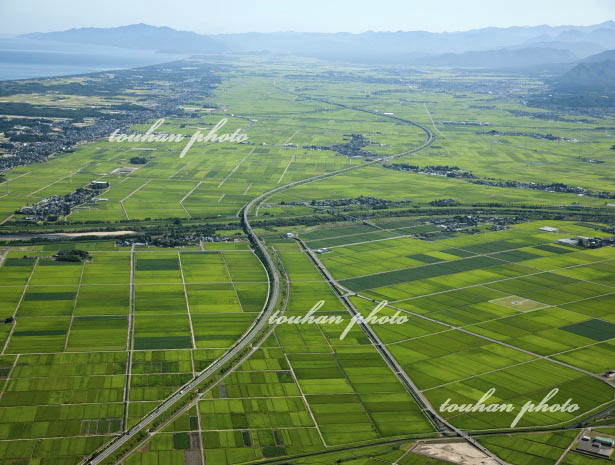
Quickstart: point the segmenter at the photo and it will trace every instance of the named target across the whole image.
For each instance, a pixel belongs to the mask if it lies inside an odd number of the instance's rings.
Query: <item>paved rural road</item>
[[[408,151],[394,155],[377,159],[331,172],[297,181],[272,189],[251,200],[242,210],[241,218],[243,227],[268,272],[270,278],[271,292],[265,310],[261,312],[249,330],[227,352],[189,382],[182,386],[156,408],[144,417],[135,425],[121,435],[114,438],[100,449],[81,463],[89,465],[97,465],[103,462],[119,450],[154,421],[174,406],[182,399],[188,396],[202,383],[235,357],[268,325],[268,321],[278,304],[280,292],[280,275],[268,251],[254,231],[249,221],[249,214],[252,209],[276,193],[298,186],[341,174],[356,169],[383,162],[398,157],[418,152],[430,146],[435,140],[434,134],[427,128],[416,122],[359,108],[318,99],[312,99],[320,102],[353,110],[368,113],[418,127],[426,133],[426,139],[424,143]],[[298,95],[280,88],[274,83],[275,87],[291,94]]]
[[[360,314],[349,299],[346,293],[339,289],[344,289],[331,274],[318,258],[307,246],[303,241],[297,239],[301,245],[304,251],[310,258],[353,317],[357,319],[357,324],[364,332],[414,399],[424,414],[432,423],[438,429],[448,429],[467,441],[500,465],[507,465],[507,462],[502,460],[478,442],[466,432],[454,426],[441,416],[415,384],[390,352],[386,346],[368,324],[359,319]]]

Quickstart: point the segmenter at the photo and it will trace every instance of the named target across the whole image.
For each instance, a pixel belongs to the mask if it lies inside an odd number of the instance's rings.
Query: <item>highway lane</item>
[[[278,304],[280,289],[280,278],[279,273],[271,256],[259,237],[255,234],[249,220],[250,212],[261,203],[277,193],[298,186],[341,174],[353,170],[382,162],[405,155],[419,152],[434,143],[435,137],[431,131],[418,123],[389,115],[385,115],[367,110],[327,101],[322,101],[328,104],[384,117],[418,127],[426,133],[426,139],[424,143],[407,151],[390,156],[377,159],[324,174],[314,176],[277,187],[259,195],[246,204],[241,213],[242,226],[269,275],[271,290],[265,310],[261,312],[253,324],[231,349],[166,399],[155,409],[142,418],[140,422],[131,428],[104,445],[81,463],[89,465],[99,465],[128,443],[146,427],[172,408],[181,400],[191,395],[198,385],[205,381],[240,353],[268,325],[268,321]]]
[[[94,457],[91,457],[84,463],[94,465],[100,464],[120,449],[147,426],[173,407],[183,398],[189,396],[196,387],[206,380],[241,352],[258,334],[268,323],[269,318],[275,309],[278,301],[280,288],[279,275],[269,253],[260,240],[254,233],[248,219],[250,209],[264,198],[269,193],[264,193],[247,204],[242,213],[242,220],[246,231],[250,237],[255,247],[261,254],[260,258],[264,261],[270,276],[271,288],[270,298],[265,309],[249,329],[232,348],[193,379],[181,387],[169,397],[158,407],[142,418],[140,422],[112,441]]]

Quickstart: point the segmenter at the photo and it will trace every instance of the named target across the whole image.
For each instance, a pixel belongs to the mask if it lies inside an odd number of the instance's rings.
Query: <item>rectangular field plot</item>
[[[251,461],[263,458],[273,458],[286,455],[298,454],[305,451],[317,451],[324,447],[316,429],[312,428],[286,428],[271,430],[264,429],[256,430],[234,431],[207,431],[202,434],[206,460],[221,465],[229,465]]]
[[[313,422],[301,397],[279,397],[275,398],[255,399],[247,402],[240,399],[221,399],[200,401],[199,408],[202,413],[202,422],[204,430],[230,429],[258,429],[265,428],[308,427],[313,426]]]
[[[322,240],[337,237],[341,237],[351,235],[367,233],[375,231],[375,228],[365,225],[353,225],[351,226],[347,226],[331,228],[326,228],[318,229],[314,231],[302,234],[302,238],[307,241]]]
[[[245,333],[254,320],[254,314],[232,313],[224,314],[193,314],[192,317],[196,347],[201,348],[223,348],[230,347],[241,335]]]
[[[16,285],[16,286],[25,285],[28,280],[37,261],[36,259],[30,258],[22,258],[24,254],[17,252],[9,252],[0,270],[0,279],[3,286]]]
[[[303,252],[295,251],[285,251],[280,253],[284,263],[285,267],[290,278],[293,282],[304,281],[321,281],[322,277],[318,270],[313,266],[311,261]],[[293,244],[293,249],[298,250],[298,246]]]
[[[67,406],[37,406],[6,408],[0,409],[0,433],[4,439],[27,442],[22,440],[27,436],[32,436],[32,439],[53,438],[65,437],[73,439],[78,436],[107,436],[121,432],[121,422],[122,408],[121,404],[109,404],[108,406],[100,405],[88,408],[79,405]]]
[[[130,293],[130,289],[128,285],[82,285],[79,290],[74,316],[106,315],[123,315],[129,313]]]
[[[563,353],[552,356],[553,358],[588,371],[601,375],[612,369],[613,359],[615,352],[615,341],[611,340],[605,342],[567,351]]]
[[[464,289],[499,281],[505,280],[512,277],[528,275],[532,273],[532,269],[516,264],[499,265],[492,266],[487,269],[479,269],[466,272],[444,275],[436,278],[420,279],[413,281],[371,289],[362,292],[362,294],[376,299],[392,301],[409,300],[412,298],[435,294],[446,291],[454,291],[458,289]],[[504,295],[503,292],[498,295]]]
[[[154,253],[148,252],[136,252],[135,279],[138,284],[148,283],[170,283],[181,282],[180,264],[177,253],[167,252],[160,252],[158,251]]]
[[[573,278],[610,286],[615,282],[615,260],[611,259],[603,259],[598,261],[599,255],[594,257],[595,262],[570,268],[558,269],[553,272]]]
[[[64,350],[65,342],[70,324],[70,317],[56,317],[52,318],[20,318],[17,322],[13,333],[5,353],[22,353],[53,352],[60,352]]]
[[[263,310],[269,291],[269,285],[265,282],[258,283],[235,283],[234,286],[243,311],[246,312],[259,312]]]
[[[389,349],[406,371],[412,374],[412,378],[420,389],[427,390],[462,379],[476,377],[482,374],[534,360],[532,356],[459,331],[448,331],[387,345]],[[381,327],[374,327],[377,333],[381,331]]]
[[[2,286],[0,289],[0,311],[4,315],[13,315],[22,297],[24,291],[23,286]]]
[[[473,257],[446,263],[426,265],[357,278],[350,279],[341,281],[342,284],[354,290],[358,291],[425,279],[430,278],[435,278],[451,274],[460,273],[468,271],[488,268],[492,266],[500,265],[502,262],[492,258],[486,257]]]
[[[515,308],[510,308],[493,303],[492,298],[499,298],[503,293],[481,286],[475,286],[462,289],[436,293],[431,295],[394,302],[396,308],[431,317],[448,324],[463,325],[475,324],[486,320],[497,319],[518,314],[519,310]]]
[[[578,335],[598,341],[603,341],[615,338],[615,324],[601,320],[593,319],[590,320],[574,324],[563,326],[559,329]]]
[[[201,452],[197,450],[195,455],[191,456],[189,450],[184,450],[183,443],[176,440],[176,437],[186,437],[188,448],[191,443],[191,437],[186,433],[161,433],[156,435],[148,442],[148,446],[130,455],[124,462],[127,465],[148,465],[169,463],[170,464],[191,464],[189,463],[201,464]]]
[[[72,314],[77,294],[77,287],[55,286],[29,286],[18,311],[19,317],[46,316],[51,316],[68,315]]]
[[[136,285],[135,298],[135,312],[138,314],[164,314],[180,316],[187,313],[186,303],[183,284],[161,284],[157,285],[151,284],[140,284]]]
[[[194,187],[194,182],[178,181],[169,180],[165,181],[151,179],[140,179],[141,183],[137,188],[128,194],[123,203],[128,218],[135,218],[142,219],[147,217],[154,218],[186,218],[190,215],[180,206],[181,199]],[[160,198],[159,194],[161,190],[165,192],[164,198]]]
[[[361,234],[356,234],[332,238],[308,241],[307,245],[312,249],[337,247],[349,244],[363,243],[396,237],[398,235],[389,231],[374,230]]]
[[[60,262],[49,259],[40,259],[30,281],[30,285],[45,285],[50,284],[57,285],[61,284],[65,285],[78,284],[84,267],[83,263]]]
[[[222,254],[230,276],[233,282],[267,282],[267,277],[264,268],[256,256],[252,253],[227,252]]]
[[[182,314],[168,315],[136,315],[134,326],[134,349],[139,350],[188,349],[193,347],[190,321],[187,313]]]
[[[82,284],[125,284],[129,282],[130,276],[130,252],[92,252],[93,260],[86,263],[82,280]]]
[[[231,281],[229,274],[226,267],[224,259],[221,253],[185,252],[181,254],[181,263],[185,281],[188,283],[227,282]]]
[[[130,381],[130,402],[129,413],[131,417],[134,403],[159,401],[170,395],[178,388],[190,380],[193,376],[191,350],[173,350],[171,351],[138,351],[133,354],[133,363]]]
[[[191,313],[229,313],[242,312],[242,308],[236,292],[232,283],[217,283],[215,284],[188,284],[186,287]]]
[[[117,315],[119,316],[97,316],[75,317],[72,323],[67,343],[67,351],[125,350],[127,343],[128,321],[126,316]]]

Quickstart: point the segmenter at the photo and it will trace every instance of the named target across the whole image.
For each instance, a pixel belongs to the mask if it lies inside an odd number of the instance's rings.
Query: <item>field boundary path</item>
[[[342,302],[353,318],[357,318],[357,324],[369,338],[372,344],[376,348],[392,371],[396,375],[420,408],[422,412],[437,430],[443,432],[447,430],[464,439],[470,444],[494,460],[501,465],[507,465],[507,463],[483,446],[468,433],[454,426],[440,415],[437,409],[433,407],[422,391],[418,388],[381,340],[369,325],[359,319],[360,313],[354,306],[345,292],[337,287],[337,281],[311,251],[301,239],[296,239],[300,244],[302,249],[309,257],[334,292]]]
[[[259,195],[247,203],[240,213],[242,227],[262,263],[267,271],[270,283],[270,289],[269,298],[264,309],[257,317],[253,324],[227,352],[213,362],[190,381],[179,388],[132,427],[120,435],[112,439],[80,463],[88,465],[99,465],[119,451],[139,434],[150,427],[152,423],[175,406],[182,400],[188,399],[198,386],[217,372],[241,353],[256,337],[263,329],[269,325],[268,320],[278,305],[281,287],[280,282],[280,274],[276,265],[268,250],[260,239],[254,232],[249,220],[250,212],[256,209],[271,196],[288,189],[342,174],[357,169],[376,164],[405,155],[416,153],[432,145],[435,140],[435,135],[426,127],[413,121],[400,118],[393,115],[385,115],[386,118],[417,127],[426,134],[426,139],[422,144],[411,149],[394,155],[386,156],[331,172],[317,175],[274,188]],[[356,107],[351,107],[346,105],[325,100],[301,96],[306,99],[319,101],[323,103],[348,109],[368,113],[382,118],[382,114]],[[300,95],[278,87],[274,80],[273,85],[276,89],[295,95]],[[232,367],[225,370],[225,375],[231,371]]]

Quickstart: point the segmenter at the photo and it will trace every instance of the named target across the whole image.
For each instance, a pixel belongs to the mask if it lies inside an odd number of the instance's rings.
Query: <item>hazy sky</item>
[[[362,32],[368,30],[405,30],[456,31],[491,26],[536,25],[540,24],[559,25],[587,25],[615,19],[615,0],[348,0],[75,0],[0,0],[0,34],[63,30],[74,27],[109,27],[142,22],[204,33],[293,31],[338,32]]]

